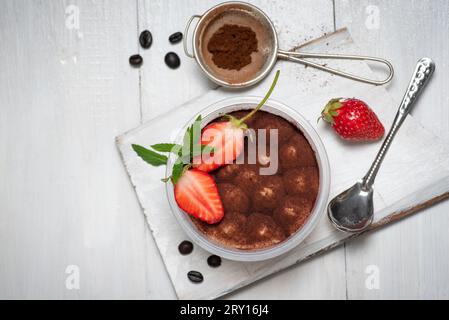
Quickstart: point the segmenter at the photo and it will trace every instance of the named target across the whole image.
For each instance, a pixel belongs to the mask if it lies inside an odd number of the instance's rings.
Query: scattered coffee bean
[[[183,38],[183,34],[181,32],[177,32],[173,34],[169,37],[169,39],[170,43],[175,44],[180,42]]]
[[[153,38],[151,32],[148,30],[144,30],[140,35],[139,39],[140,45],[143,47],[141,48],[147,49],[151,47],[153,40]]]
[[[142,65],[143,61],[143,59],[140,55],[136,54],[137,55],[132,55],[129,59],[129,63],[133,66],[138,67]]]
[[[175,69],[179,67],[181,63],[179,56],[177,54],[173,52],[170,52],[166,54],[165,58],[165,62],[169,68]]]
[[[184,241],[180,243],[178,247],[179,252],[183,255],[187,255],[191,253],[193,250],[193,244],[189,241]]]
[[[219,256],[213,255],[207,259],[208,266],[215,268],[220,266],[221,264],[221,258]]]
[[[195,283],[199,283],[203,282],[204,279],[202,274],[200,272],[196,271],[189,271],[187,275],[190,281],[194,282]]]

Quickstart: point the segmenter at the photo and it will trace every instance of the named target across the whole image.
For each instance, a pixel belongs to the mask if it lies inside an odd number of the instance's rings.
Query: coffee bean
[[[180,42],[183,38],[183,34],[181,32],[177,32],[173,34],[169,37],[169,39],[170,43],[175,44]]]
[[[184,241],[180,243],[178,247],[179,252],[183,255],[187,255],[191,253],[193,250],[193,244],[189,241]]]
[[[143,62],[143,58],[140,55],[136,54],[137,55],[133,55],[129,58],[129,62],[132,66],[139,67],[141,66]]]
[[[187,275],[189,280],[195,283],[199,283],[203,282],[204,279],[202,274],[200,272],[196,271],[189,271]]]
[[[221,264],[221,258],[219,256],[213,255],[207,259],[208,266],[215,268],[220,266]]]
[[[153,40],[153,38],[151,32],[148,30],[144,30],[140,35],[139,39],[140,45],[143,47],[141,48],[147,49],[151,47]]]
[[[175,53],[174,52],[170,52],[166,54],[165,58],[165,62],[169,68],[175,69],[179,67],[181,63],[180,60],[179,56]]]

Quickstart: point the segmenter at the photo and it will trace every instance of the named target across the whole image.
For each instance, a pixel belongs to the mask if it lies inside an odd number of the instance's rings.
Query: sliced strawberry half
[[[224,216],[224,210],[215,181],[210,175],[202,171],[196,169],[192,169],[184,172],[184,173],[174,187],[174,192],[176,201],[179,207],[189,214],[207,223],[212,224],[220,222]]]
[[[245,122],[253,116],[257,111],[261,109],[272,93],[277,83],[281,71],[277,71],[271,87],[263,99],[254,110],[253,110],[240,120],[230,115],[226,115],[229,121],[212,123],[203,130],[201,138],[201,144],[209,146],[214,148],[213,154],[208,156],[204,154],[200,157],[195,157],[193,160],[194,167],[201,171],[210,172],[226,164],[230,164],[241,154],[244,149],[244,136],[248,128]]]
[[[207,126],[204,129],[201,136],[201,145],[206,145],[214,149],[211,154],[205,154],[195,157],[193,162],[195,167],[199,170],[206,172],[214,171],[215,170],[223,165],[232,163],[243,151],[244,147],[244,132],[245,128],[236,126],[232,121],[228,121],[224,122],[219,122],[213,123]]]

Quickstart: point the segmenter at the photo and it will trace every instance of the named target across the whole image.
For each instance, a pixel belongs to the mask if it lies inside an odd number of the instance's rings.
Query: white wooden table
[[[194,62],[184,57],[180,45],[171,46],[167,39],[172,32],[183,30],[189,15],[203,12],[218,0],[186,0],[182,1],[142,0],[131,1],[113,0],[32,1],[24,0],[0,0],[0,298],[45,298],[68,299],[129,298],[146,299],[175,297],[172,288],[114,144],[115,136],[184,102],[214,87],[199,72]],[[333,299],[386,298],[449,298],[449,213],[449,202],[444,202],[423,212],[240,291],[228,298],[310,298]],[[417,59],[424,55],[434,58],[437,64],[437,72],[432,84],[422,98],[432,102],[429,109],[417,108],[413,115],[427,128],[449,141],[449,44],[447,40],[449,25],[449,2],[445,0],[420,1],[396,0],[334,0],[270,1],[254,0],[275,22],[283,47],[287,48],[347,25],[364,53],[390,58],[398,74],[388,89],[399,103]],[[138,44],[138,33],[147,27],[153,32],[154,44],[150,50],[142,51]],[[177,51],[182,59],[181,69],[173,71],[165,66],[163,59],[167,51]],[[145,62],[141,70],[129,67],[128,56],[141,52]],[[379,275],[379,287],[370,289],[366,283],[373,271]],[[79,273],[79,289],[75,279]],[[79,11],[79,26],[76,19]]]

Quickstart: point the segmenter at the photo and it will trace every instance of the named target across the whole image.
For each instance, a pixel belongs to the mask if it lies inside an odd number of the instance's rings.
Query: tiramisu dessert
[[[257,145],[257,134],[252,142],[247,136],[245,140],[245,152],[235,162],[221,167],[211,172],[218,189],[224,209],[224,217],[222,221],[212,225],[192,217],[193,222],[206,236],[224,246],[244,250],[263,249],[280,243],[296,232],[304,225],[312,211],[317,197],[319,184],[319,172],[314,152],[304,135],[293,125],[286,120],[276,115],[260,111],[245,123],[257,133],[261,129],[265,129],[268,136],[271,129],[278,129],[278,167],[275,173],[271,175],[260,175],[260,168],[269,165],[269,156],[262,154],[257,154],[257,163],[249,165],[248,156],[251,144]],[[230,114],[236,118],[243,118],[249,111],[240,111]],[[267,153],[271,149],[267,146]],[[267,144],[271,141],[267,138]],[[215,122],[223,121],[220,119]]]

